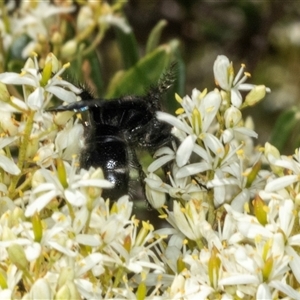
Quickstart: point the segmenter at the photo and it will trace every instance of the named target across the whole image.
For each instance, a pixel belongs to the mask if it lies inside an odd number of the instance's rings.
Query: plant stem
[[[9,188],[9,196],[13,199],[12,195],[15,195],[15,190],[19,180],[23,174],[23,169],[26,157],[26,154],[28,146],[30,140],[30,136],[32,131],[34,120],[35,111],[31,110],[28,112],[28,116],[26,124],[24,131],[23,136],[21,139],[18,157],[18,160],[17,165],[21,171],[19,175],[13,177]]]

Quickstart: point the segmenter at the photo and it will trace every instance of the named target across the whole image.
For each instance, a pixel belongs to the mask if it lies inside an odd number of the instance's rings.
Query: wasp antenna
[[[51,107],[45,111],[49,112],[54,112],[71,111],[77,112],[80,111],[84,111],[88,109],[88,105],[84,102],[82,101],[78,101],[80,102],[75,102],[70,104],[57,106],[55,107]]]
[[[96,107],[101,108],[105,102],[105,100],[99,99],[87,99],[89,100],[84,100],[76,102],[71,103],[66,105],[62,105],[54,107],[52,107],[46,110],[46,111],[51,112],[72,111],[77,112],[82,112],[87,110],[90,108]]]

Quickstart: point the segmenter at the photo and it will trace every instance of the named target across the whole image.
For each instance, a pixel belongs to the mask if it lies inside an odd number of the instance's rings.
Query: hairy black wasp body
[[[130,178],[129,174],[131,167],[138,170],[140,182],[143,182],[145,175],[137,158],[136,149],[143,149],[152,153],[162,146],[170,143],[173,139],[171,132],[171,125],[163,122],[156,118],[156,112],[161,110],[161,100],[163,93],[173,84],[173,73],[171,69],[159,80],[158,84],[150,88],[148,92],[143,96],[127,96],[112,100],[94,99],[90,93],[84,90],[80,95],[82,101],[76,102],[65,106],[61,106],[51,109],[53,111],[61,111],[72,110],[78,112],[82,112],[87,111],[88,117],[86,122],[84,122],[84,133],[85,145],[80,154],[80,165],[82,168],[97,167],[101,167],[104,173],[105,178],[114,184],[114,188],[103,192],[103,197],[115,200],[121,196],[130,193]]]

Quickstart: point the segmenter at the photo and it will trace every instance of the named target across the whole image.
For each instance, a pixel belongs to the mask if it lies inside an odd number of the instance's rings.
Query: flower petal
[[[17,175],[21,172],[17,165],[10,159],[3,155],[0,155],[0,167],[5,171],[13,175]]]
[[[288,175],[278,178],[275,179],[271,181],[266,184],[265,191],[270,192],[277,191],[286,187],[298,181],[299,180],[299,176],[295,175]]]
[[[196,138],[196,136],[194,135],[190,135],[185,138],[185,139],[181,144],[178,149],[176,155],[176,162],[179,167],[181,167],[187,163],[190,157],[193,150]]]

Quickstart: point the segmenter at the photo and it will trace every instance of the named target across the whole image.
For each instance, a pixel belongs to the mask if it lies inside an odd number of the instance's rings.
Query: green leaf
[[[115,27],[115,29],[116,35],[123,61],[125,70],[126,69],[130,69],[129,68],[136,64],[139,59],[137,42],[134,34],[132,31],[129,33],[125,33],[124,31],[117,27]]]
[[[160,20],[151,31],[151,32],[148,38],[146,46],[146,54],[147,54],[153,51],[159,45],[159,41],[162,33],[162,31],[167,24],[167,21],[165,20]]]
[[[174,113],[179,106],[178,102],[176,101],[175,100],[175,93],[180,94],[178,95],[184,96],[185,94],[186,72],[186,66],[181,54],[179,41],[175,39],[171,41],[172,45],[173,50],[174,49],[173,53],[173,57],[172,62],[173,60],[176,64],[174,69],[175,75],[175,81],[173,85],[168,90],[163,105],[165,110],[171,113]]]
[[[282,151],[282,150],[290,136],[295,126],[299,120],[296,115],[299,114],[299,109],[296,107],[292,107],[281,114],[277,120],[271,135],[270,142],[273,145],[280,151]]]
[[[93,81],[96,90],[93,90],[94,87],[92,85],[91,87],[94,94],[99,96],[104,94],[104,81],[102,75],[102,67],[99,61],[99,59],[95,51],[94,53],[90,55],[90,59],[89,60],[91,68],[91,72],[90,76]]]
[[[180,51],[178,50],[175,55],[175,60],[177,64],[178,75],[177,76],[176,87],[175,87],[178,94],[184,96],[185,94],[186,75],[186,66],[185,62],[182,57]]]
[[[131,94],[138,95],[143,95],[149,86],[156,83],[162,74],[169,64],[171,60],[172,54],[174,50],[171,43],[159,47],[144,57],[134,66],[127,70],[119,72],[116,74],[110,83],[107,91],[106,98],[115,98]]]

